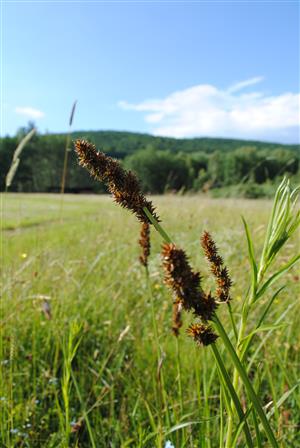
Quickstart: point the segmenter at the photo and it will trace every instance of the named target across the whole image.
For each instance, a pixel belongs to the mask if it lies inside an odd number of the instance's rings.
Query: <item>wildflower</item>
[[[200,323],[194,323],[190,325],[186,331],[187,332],[189,336],[193,337],[194,341],[201,345],[201,344],[205,346],[209,345],[215,342],[218,336],[212,331],[211,327],[208,326]]]
[[[28,253],[22,253],[21,256],[22,259],[26,259],[28,255],[26,254]]]
[[[152,202],[147,200],[141,191],[141,187],[137,178],[131,171],[126,171],[117,160],[110,157],[102,152],[98,152],[95,146],[87,141],[78,139],[75,143],[75,147],[79,160],[79,164],[87,169],[94,178],[101,182],[105,183],[109,191],[112,195],[116,203],[120,204],[121,206],[130,210],[134,213],[141,222],[146,223],[150,223],[142,208],[147,208],[153,217],[159,222],[159,219],[155,212]]]
[[[143,266],[147,267],[148,265],[148,258],[150,254],[150,249],[151,245],[150,240],[150,226],[148,222],[143,222],[142,225],[140,235],[139,243],[141,247],[142,251],[142,253],[139,258],[140,261]]]
[[[230,287],[232,286],[232,282],[228,272],[227,268],[224,264],[222,257],[219,255],[217,246],[209,233],[205,231],[202,236],[201,240],[201,244],[204,250],[205,255],[209,262],[211,267],[211,273],[215,276],[217,285],[216,296],[221,302],[227,302],[231,299],[230,296]]]
[[[188,311],[193,311],[195,315],[205,320],[211,319],[217,306],[212,296],[205,294],[200,285],[201,278],[199,272],[193,272],[189,264],[188,259],[185,253],[182,249],[177,249],[174,244],[164,243],[162,252],[163,260],[163,265],[165,272],[165,282],[174,292],[182,304],[183,308]]]

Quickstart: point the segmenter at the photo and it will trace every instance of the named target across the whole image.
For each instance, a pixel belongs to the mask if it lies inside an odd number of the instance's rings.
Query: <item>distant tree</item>
[[[182,157],[175,156],[167,151],[157,151],[151,148],[149,149],[139,151],[125,160],[125,166],[133,170],[137,174],[141,181],[143,189],[148,192],[155,193],[162,193],[167,190],[179,190],[183,187],[187,186],[189,178],[188,179],[189,174],[187,165],[185,161]]]

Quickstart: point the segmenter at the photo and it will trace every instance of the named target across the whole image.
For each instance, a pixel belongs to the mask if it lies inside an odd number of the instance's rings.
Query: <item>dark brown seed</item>
[[[193,337],[194,341],[201,345],[207,346],[215,342],[218,337],[209,326],[199,323],[194,323],[189,326],[187,330],[186,330],[189,336]]]

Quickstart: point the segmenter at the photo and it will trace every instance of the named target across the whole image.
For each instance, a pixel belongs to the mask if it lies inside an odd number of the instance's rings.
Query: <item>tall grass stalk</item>
[[[67,174],[68,160],[68,155],[71,150],[70,146],[71,140],[72,131],[71,130],[74,117],[77,103],[77,100],[75,100],[72,106],[69,119],[69,130],[67,135],[66,140],[64,155],[64,159],[62,176],[61,183],[61,197],[60,212],[60,216],[62,219],[62,215],[64,196]]]
[[[61,384],[61,389],[63,401],[63,410],[60,411],[61,417],[61,423],[63,424],[64,442],[63,440],[64,445],[63,446],[67,448],[69,447],[71,430],[70,407],[70,395],[72,384],[72,363],[76,355],[79,346],[81,341],[81,337],[79,336],[81,331],[81,326],[76,322],[72,322],[70,326],[69,334],[67,339],[63,341],[63,372]]]
[[[11,185],[18,168],[20,161],[20,157],[23,150],[26,145],[30,140],[36,132],[36,128],[33,128],[25,135],[18,145],[15,151],[14,152],[13,157],[10,168],[6,176],[5,183],[5,188],[7,192],[9,190],[8,189]]]

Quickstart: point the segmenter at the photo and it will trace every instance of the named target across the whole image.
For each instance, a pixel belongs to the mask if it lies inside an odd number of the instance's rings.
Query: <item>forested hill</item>
[[[95,143],[98,149],[114,157],[121,159],[124,166],[136,172],[146,192],[156,193],[184,191],[211,191],[215,194],[229,194],[256,197],[271,192],[282,176],[286,174],[296,181],[299,177],[300,145],[287,145],[244,140],[209,138],[177,139],[158,137],[138,133],[107,131],[77,131],[72,133],[72,139],[85,138]],[[66,134],[38,134],[31,139],[22,152],[17,172],[9,191],[42,192],[60,192],[66,138]],[[69,155],[65,192],[98,192],[105,191],[103,186],[91,179],[86,171],[78,166],[75,153],[71,150]],[[0,138],[0,189],[5,190],[5,177],[9,169],[17,145],[29,129],[22,129],[13,137]]]
[[[271,150],[281,148],[297,151],[300,149],[300,145],[287,145],[258,141],[220,138],[191,138],[179,139],[153,136],[148,134],[113,131],[77,131],[72,133],[73,139],[80,138],[85,138],[94,142],[96,146],[107,152],[114,153],[118,156],[123,157],[136,151],[142,148],[151,147],[158,150],[168,150],[172,152],[183,152],[188,153],[201,151],[207,153],[211,153],[217,151],[231,151],[242,147],[249,146],[259,149]]]

